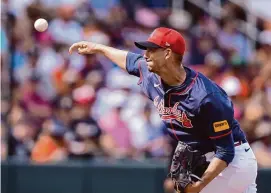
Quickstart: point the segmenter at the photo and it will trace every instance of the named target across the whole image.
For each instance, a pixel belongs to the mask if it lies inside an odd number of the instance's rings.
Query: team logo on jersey
[[[183,127],[188,128],[192,128],[193,126],[190,119],[189,119],[184,111],[178,110],[178,108],[179,102],[176,102],[173,107],[164,107],[164,102],[163,98],[159,103],[159,96],[157,96],[154,100],[154,104],[157,110],[160,115],[162,120],[170,120],[174,119],[181,123]]]
[[[227,120],[222,120],[224,121],[215,122],[213,123],[214,131],[217,132],[218,132],[229,129],[230,128],[228,123]]]

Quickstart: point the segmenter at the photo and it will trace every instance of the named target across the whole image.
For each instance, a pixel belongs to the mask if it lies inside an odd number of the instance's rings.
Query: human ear
[[[165,51],[165,59],[169,59],[171,57],[172,53],[171,49],[167,48]]]

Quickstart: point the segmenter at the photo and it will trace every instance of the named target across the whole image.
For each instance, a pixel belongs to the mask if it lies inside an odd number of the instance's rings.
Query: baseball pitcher
[[[141,49],[146,50],[144,56],[102,45],[89,42],[80,42],[73,44],[70,48],[70,53],[76,51],[80,54],[102,54],[132,75],[139,77],[138,83],[147,97],[152,100],[161,118],[167,127],[169,135],[178,142],[173,158],[169,174],[175,185],[175,189],[179,192],[224,193],[254,193],[257,191],[255,182],[257,174],[257,162],[255,157],[238,122],[234,118],[233,104],[223,89],[202,74],[182,65],[182,61],[185,51],[185,41],[181,34],[172,29],[161,27],[154,30],[147,41],[139,42],[135,42],[136,46]]]

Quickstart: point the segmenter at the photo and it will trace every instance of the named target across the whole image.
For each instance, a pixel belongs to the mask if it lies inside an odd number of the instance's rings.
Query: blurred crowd
[[[235,117],[240,123],[248,138],[257,157],[260,167],[271,167],[271,21],[257,18],[257,26],[260,31],[256,43],[238,30],[239,20],[248,20],[243,9],[224,0],[221,20],[215,19],[188,1],[184,1],[183,9],[173,10],[171,1],[163,0],[59,0],[3,0],[1,6],[1,142],[1,159],[13,157],[42,163],[70,159],[90,159],[94,157],[143,159],[148,158],[163,159],[169,157],[173,145],[168,137],[157,113],[152,104],[141,92],[137,84],[138,78],[127,74],[101,55],[68,55],[68,49],[71,44],[83,40],[90,41],[138,53],[143,53],[134,47],[133,41],[145,40],[155,27],[162,26],[172,27],[183,34],[187,43],[187,49],[183,64],[203,73],[223,88],[233,100],[235,111]],[[46,18],[49,22],[49,28],[44,33],[37,32],[32,25],[37,18]]]

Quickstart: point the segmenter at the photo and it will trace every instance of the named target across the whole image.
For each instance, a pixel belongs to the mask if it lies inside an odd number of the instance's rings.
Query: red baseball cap
[[[145,50],[148,48],[170,48],[173,52],[178,54],[183,55],[185,51],[185,41],[183,37],[180,33],[175,30],[168,28],[162,27],[160,27],[155,29],[147,40],[148,41],[139,42],[135,42],[135,45],[139,48]]]

